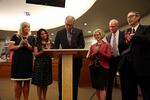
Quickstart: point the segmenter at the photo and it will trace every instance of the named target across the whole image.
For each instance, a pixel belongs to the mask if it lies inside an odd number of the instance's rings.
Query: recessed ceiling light
[[[51,36],[55,35],[53,34],[55,33],[50,33]]]
[[[84,23],[84,26],[87,26],[87,23]]]
[[[88,33],[93,33],[90,31],[88,31]]]

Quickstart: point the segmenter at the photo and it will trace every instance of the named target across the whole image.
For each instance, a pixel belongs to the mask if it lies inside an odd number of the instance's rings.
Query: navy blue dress
[[[14,53],[12,57],[11,72],[11,77],[13,81],[13,79],[16,80],[27,80],[31,78],[32,76],[32,72],[33,58],[32,51],[30,50],[26,47],[21,47],[17,50],[14,50]],[[21,41],[21,37],[16,35],[16,34],[12,36],[11,41],[14,41],[15,43],[15,45],[19,45],[20,41]],[[28,39],[27,38],[29,44],[33,47],[34,43],[34,38],[33,36],[29,36]]]

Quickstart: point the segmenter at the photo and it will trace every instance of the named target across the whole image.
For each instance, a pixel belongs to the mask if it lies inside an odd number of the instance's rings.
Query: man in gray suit
[[[109,23],[109,25],[110,35],[109,33],[107,37],[106,35],[106,40],[110,43],[113,49],[112,48],[113,52],[113,55],[110,60],[110,67],[109,78],[107,91],[106,100],[112,100],[112,91],[114,79],[116,75],[117,70],[119,66],[118,63],[119,65],[120,57],[121,53],[127,48],[124,38],[124,33],[122,32],[118,29],[119,25],[119,24],[118,20],[114,19],[111,19]]]

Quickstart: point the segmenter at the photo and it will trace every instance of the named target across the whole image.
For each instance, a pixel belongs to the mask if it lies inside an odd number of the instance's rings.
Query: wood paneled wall
[[[4,62],[2,63],[0,63],[0,78],[10,78],[10,67],[11,69],[10,65],[12,64],[5,62],[7,63]]]
[[[89,62],[87,59],[83,59],[83,65],[81,71],[79,85],[79,87],[86,87],[90,86],[90,79],[89,70],[88,66]],[[11,64],[9,63],[0,63],[0,78],[10,78],[10,76]],[[54,59],[53,58],[53,62],[52,65],[53,63],[52,68],[53,66],[52,70],[53,80],[56,81],[58,80],[58,60]]]

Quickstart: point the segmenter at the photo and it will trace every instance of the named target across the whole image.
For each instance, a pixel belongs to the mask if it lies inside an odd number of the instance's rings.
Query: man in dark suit
[[[121,54],[124,49],[125,51],[126,45],[124,40],[124,36],[123,32],[122,32],[119,30],[118,29],[119,24],[118,20],[114,19],[112,19],[111,21],[110,19],[109,26],[110,34],[108,34],[108,36],[106,38],[107,41],[111,44],[113,52],[113,55],[110,60],[110,67],[109,78],[107,91],[106,100],[112,100],[112,91],[113,87],[114,79],[116,75],[117,70],[119,66],[118,66],[120,58],[120,54]]]
[[[139,12],[136,12],[132,11],[128,13],[127,18],[128,24],[132,27],[128,29],[127,29],[125,37],[126,37],[126,43],[130,45],[127,51],[129,51],[122,54],[124,54],[123,57],[124,57],[122,65],[120,69],[120,74],[122,89],[122,100],[137,100],[138,91],[137,86],[138,85],[140,86],[143,97],[144,100],[150,100],[150,26],[146,25],[141,25],[140,22],[141,17],[140,16]]]
[[[74,27],[75,18],[72,16],[67,16],[65,22],[65,28],[57,32],[55,39],[54,46],[54,48],[59,48],[60,44],[62,48],[63,49],[80,49],[85,47],[85,43],[82,30],[79,29]],[[77,100],[78,90],[78,84],[80,75],[80,71],[82,66],[82,57],[73,57],[73,100]],[[61,100],[62,96],[62,79],[61,77],[62,73],[61,58],[59,61],[59,78],[58,76],[59,80],[59,100]]]

